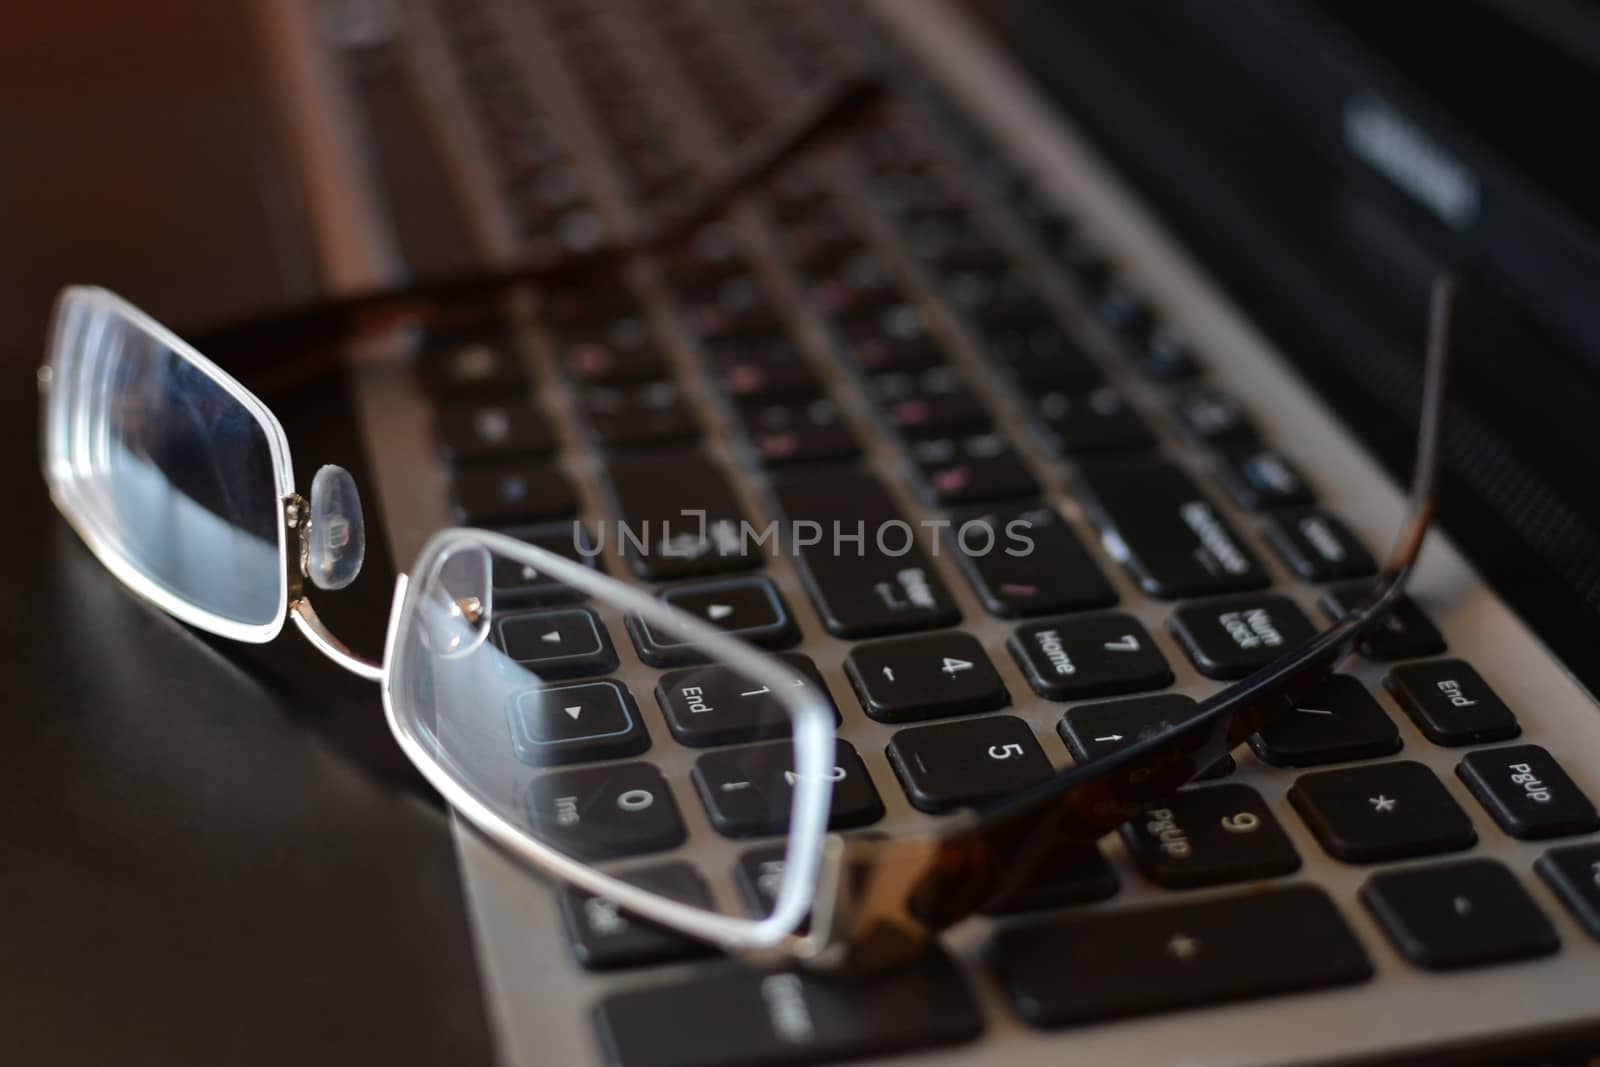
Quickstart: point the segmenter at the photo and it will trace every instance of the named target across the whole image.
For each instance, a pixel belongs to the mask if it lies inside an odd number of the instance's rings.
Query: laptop
[[[1465,277],[1442,515],[1406,604],[1331,684],[1172,803],[1102,842],[1101,857],[956,930],[926,966],[856,985],[807,974],[763,975],[530,874],[462,827],[456,841],[497,1052],[506,1064],[1063,1064],[1558,1063],[1600,1052],[1600,710],[1595,703],[1600,506],[1583,448],[1596,391],[1595,221],[1572,171],[1550,164],[1548,139],[1577,134],[1543,95],[1594,85],[1596,18],[1578,4],[1467,3],[1388,18],[1366,4],[1080,5],[929,0],[341,0],[264,6],[277,95],[298,149],[325,275],[336,288],[369,287],[590,250],[696,188],[810,88],[868,65],[888,83],[886,115],[787,164],[726,214],[605,283],[511,299],[497,316],[361,353],[354,403],[390,557],[405,561],[442,525],[484,525],[562,551],[598,546],[598,565],[790,658],[830,692],[843,739],[835,798],[856,833],[901,832],[1137,738],[1348,606],[1398,528],[1419,384],[1427,283],[1447,269]],[[527,628],[581,678],[626,688],[649,739],[640,760],[664,774],[686,831],[681,844],[643,841],[619,866],[695,879],[721,900],[761,900],[774,849],[714,788],[717,751],[752,739],[736,716],[704,729],[705,693],[676,690],[647,634],[579,609],[543,607]],[[708,552],[651,558],[604,532],[697,513],[702,521],[894,526],[894,538],[779,558]],[[1470,72],[1490,45],[1533,84],[1515,102],[1550,128],[1532,140]],[[1021,563],[966,542],[1025,516],[1049,548]]]

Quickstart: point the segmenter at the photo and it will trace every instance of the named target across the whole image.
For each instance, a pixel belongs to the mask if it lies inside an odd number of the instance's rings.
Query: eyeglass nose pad
[[[440,558],[423,592],[421,600],[427,638],[435,653],[445,659],[462,658],[477,650],[488,639],[492,615],[492,557],[482,545],[466,544],[451,549]]]
[[[320,590],[337,590],[345,588],[355,580],[363,564],[365,548],[364,518],[358,492],[353,477],[344,468],[326,464],[318,470],[312,481],[306,565],[306,577]]]

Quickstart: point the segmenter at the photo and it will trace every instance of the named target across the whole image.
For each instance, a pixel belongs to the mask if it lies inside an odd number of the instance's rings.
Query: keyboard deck
[[[396,559],[446,521],[504,529],[549,547],[643,522],[814,523],[867,532],[843,557],[821,546],[778,558],[692,538],[671,555],[607,542],[600,565],[787,656],[824,683],[841,715],[837,828],[895,833],[1136,740],[1325,623],[1370,573],[1401,513],[1395,489],[1063,125],[940,6],[778,0],[413,0],[391,47],[448,134],[486,254],[579,252],[624,229],[644,205],[683,199],[810,84],[869,59],[891,72],[891,118],[785,169],[757,197],[608,289],[546,295],[477,328],[427,337],[415,367],[370,372],[361,400]],[[694,945],[527,876],[466,832],[460,844],[505,1056],[512,1063],[802,1063],[908,1052],[927,1063],[1297,1062],[1502,1039],[1532,1026],[1593,1022],[1600,965],[1600,851],[1595,707],[1436,537],[1404,609],[1326,689],[1163,809],[1045,874],[910,972],[855,988],[789,974],[756,977]],[[728,906],[759,906],[774,869],[773,828],[719,787],[719,751],[771,739],[770,721],[673,684],[674,653],[598,607],[530,608],[528,633],[561,633],[564,684],[617,710],[567,747],[563,776],[609,760],[671,801],[680,826],[622,826],[619,868]],[[1039,543],[1027,557],[983,550],[1022,517]]]

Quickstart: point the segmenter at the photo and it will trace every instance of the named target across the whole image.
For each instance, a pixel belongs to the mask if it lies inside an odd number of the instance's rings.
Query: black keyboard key
[[[582,607],[543,611],[500,613],[493,619],[496,642],[509,658],[538,679],[595,676],[609,673],[617,667],[616,655],[602,622],[593,612]]]
[[[1136,910],[1104,911],[1012,926],[995,936],[990,957],[999,982],[1014,1010],[1029,1024],[1041,1027],[1062,1027],[1363,982],[1374,973],[1366,953],[1326,893],[1317,887],[1299,887]]]
[[[1048,201],[1039,194],[1038,190],[1025,183],[1014,187],[1011,195],[1007,198],[1009,207],[1022,227],[1036,238],[1046,241],[1058,241],[1071,231],[1072,223],[1067,214],[1057,205]]]
[[[1295,603],[1282,595],[1249,594],[1185,605],[1173,614],[1168,625],[1197,669],[1208,677],[1219,679],[1239,679],[1267,665],[1310,640],[1316,633],[1315,627]]]
[[[662,269],[674,284],[693,286],[714,282],[744,269],[738,237],[731,227],[723,222],[712,222],[701,226],[686,238],[669,246],[663,255]]]
[[[420,366],[425,388],[435,396],[465,398],[470,396],[499,401],[512,396],[526,396],[530,378],[508,332],[490,329],[446,338],[429,338]]]
[[[966,382],[949,367],[939,367],[915,374],[908,373],[881,375],[873,379],[870,390],[892,431],[907,438],[928,438],[986,431],[991,424],[988,413]]]
[[[1009,258],[1003,249],[984,233],[970,217],[946,213],[938,215],[925,215],[911,222],[904,230],[904,237],[913,256],[937,274],[961,270],[990,271],[1003,268]]]
[[[652,338],[647,323],[636,314],[625,314],[593,327],[559,347],[557,359],[563,371],[578,384],[588,387],[616,386],[641,383],[671,377],[671,365]]]
[[[908,166],[907,168],[883,171],[874,175],[871,190],[884,213],[897,218],[911,218],[964,210],[957,195],[945,182],[929,181],[926,174]]]
[[[1420,763],[1403,761],[1302,775],[1289,791],[1288,798],[1329,854],[1348,863],[1367,863],[1424,856],[1470,848],[1478,840],[1469,818],[1430,769]]]
[[[797,218],[828,203],[830,195],[825,187],[818,181],[815,173],[800,162],[794,162],[778,171],[768,179],[763,188],[763,200],[782,218]]]
[[[984,501],[1038,495],[1039,485],[1026,465],[1001,434],[988,433],[958,438],[936,438],[914,442],[909,449],[920,475],[919,489],[924,501],[932,506],[951,507]]]
[[[498,608],[564,602],[586,599],[584,592],[570,585],[547,576],[534,567],[497,554],[492,561],[493,604]],[[577,522],[562,522],[528,526],[509,527],[499,531],[592,569],[597,568],[597,549],[593,536],[585,526]]]
[[[1165,599],[1204,596],[1263,588],[1270,580],[1262,565],[1184,471],[1164,460],[1152,457],[1145,459],[1130,458],[1081,464],[1073,489],[1098,531],[1109,554],[1119,561],[1147,595]]]
[[[769,335],[784,329],[784,324],[767,299],[758,280],[749,273],[741,273],[726,278],[708,287],[683,292],[682,300],[690,327],[703,342],[754,335]]]
[[[1539,874],[1591,936],[1600,941],[1600,842],[1554,849],[1542,856],[1535,865]]]
[[[602,448],[615,448],[653,446],[691,441],[700,435],[700,427],[677,385],[670,381],[654,381],[637,385],[590,388],[581,392],[579,401],[590,437]]]
[[[812,298],[825,314],[849,316],[858,319],[901,299],[901,289],[894,277],[871,251],[860,247],[854,247],[808,271]]]
[[[1216,389],[1205,386],[1194,386],[1181,391],[1174,400],[1171,408],[1174,421],[1189,440],[1196,444],[1248,443],[1257,439],[1257,433],[1251,421],[1234,398]]]
[[[1058,733],[1078,763],[1091,762],[1169,730],[1193,716],[1199,704],[1192,698],[1178,693],[1149,696],[1078,705],[1067,710],[1058,724]],[[1198,775],[1198,779],[1222,777],[1235,770],[1234,758],[1227,756],[1217,764]]]
[[[512,465],[474,466],[456,470],[452,477],[453,516],[458,525],[495,526],[573,516],[578,511],[579,500],[570,482],[558,466],[548,461]]]
[[[661,594],[663,600],[676,609],[722,630],[742,640],[765,648],[778,649],[794,644],[799,636],[788,607],[770,581],[761,577],[748,577],[670,588]],[[627,625],[641,659],[652,666],[673,666],[702,661],[703,655],[679,633],[657,633],[645,619],[630,615]]]
[[[1443,635],[1411,599],[1403,597],[1383,622],[1359,643],[1359,650],[1365,658],[1383,662],[1442,654],[1447,650]],[[1368,600],[1372,589],[1372,582],[1354,581],[1331,587],[1324,596],[1320,604],[1330,617],[1336,619]]]
[[[1154,314],[1148,303],[1136,292],[1122,284],[1113,283],[1100,295],[1093,308],[1093,314],[1100,324],[1113,334],[1123,339],[1138,338],[1148,333],[1153,324]]]
[[[1384,684],[1419,729],[1435,744],[1454,746],[1509,740],[1520,734],[1520,727],[1514,714],[1470,665],[1460,660],[1440,660],[1393,668],[1385,677]]]
[[[865,319],[853,318],[843,326],[847,358],[857,368],[866,374],[915,373],[945,365],[947,361],[943,348],[931,334],[919,309],[908,303],[897,303],[879,310]]]
[[[1153,690],[1172,684],[1174,675],[1145,628],[1134,617],[1116,612],[1035,622],[1018,627],[1007,645],[1036,693],[1051,700],[1076,700]]]
[[[826,397],[800,403],[775,403],[760,405],[741,405],[736,412],[756,463],[768,467],[836,461],[854,458],[860,453],[859,445],[836,404]]]
[[[1126,347],[1132,365],[1142,376],[1157,382],[1174,382],[1193,377],[1199,370],[1196,360],[1190,348],[1180,337],[1168,330],[1158,327],[1131,341]]]
[[[749,912],[756,917],[766,917],[774,912],[786,871],[785,846],[777,845],[750,849],[739,854],[733,875],[736,887]]]
[[[1155,447],[1154,435],[1118,392],[1107,384],[1064,389],[1053,388],[1033,396],[1033,407],[1038,437],[1045,448],[1055,456],[1081,456],[1115,452],[1140,452]]]
[[[589,971],[604,971],[697,958],[715,953],[710,945],[637,917],[622,909],[615,901],[566,886],[561,893],[562,914],[570,942],[578,962]],[[670,863],[620,873],[617,877],[650,892],[708,911],[716,910],[708,886],[692,866],[682,863]]]
[[[657,768],[647,763],[636,762],[556,772],[534,780],[527,789],[527,804],[532,834],[538,839],[578,859],[600,861],[667,850],[682,843],[686,834],[669,786]]]
[[[1009,694],[979,641],[967,634],[955,631],[893,639],[856,646],[845,661],[845,670],[865,710],[872,718],[887,722],[901,722],[994,710],[1009,704]]]
[[[640,577],[655,581],[755,567],[761,563],[759,548],[744,533],[742,512],[722,472],[698,451],[683,448],[614,455],[606,463],[607,480],[615,515],[619,519],[618,548],[632,570]]]
[[[1457,765],[1457,775],[1505,832],[1521,839],[1537,839],[1586,833],[1600,828],[1600,813],[1548,751],[1537,745],[1520,745],[1470,753]]]
[[[1493,860],[1477,859],[1373,875],[1362,887],[1359,895],[1401,953],[1413,963],[1430,970],[1448,970],[1547,955],[1557,951],[1560,942],[1553,927],[1510,870]]]
[[[794,807],[794,746],[786,741],[718,750],[698,757],[691,778],[713,826],[722,835],[733,837],[775,835],[787,832]],[[855,748],[841,739],[836,744],[829,822],[830,829],[837,830],[865,826],[882,818],[885,809]]]
[[[894,1054],[969,1042],[981,1035],[983,1019],[960,968],[937,949],[898,969],[853,982],[799,971],[760,973],[732,963],[663,984],[610,994],[596,1008],[596,1023],[610,1060],[620,1067],[785,1067]]]
[[[1327,679],[1317,690],[1278,717],[1249,739],[1252,749],[1261,759],[1279,766],[1302,767],[1380,757],[1399,751],[1403,742],[1392,720],[1360,681],[1348,675],[1336,674]]]
[[[772,486],[777,505],[789,524],[783,533],[798,555],[798,565],[809,594],[829,631],[838,637],[855,638],[952,625],[960,619],[958,610],[887,493],[871,474],[858,470],[827,469],[781,472],[773,477]]]
[[[992,797],[1005,795],[1048,778],[1053,769],[1026,721],[1007,715],[915,727],[897,732],[888,745],[887,756],[911,804],[924,812],[937,813]]]
[[[1111,265],[1099,247],[1082,234],[1074,231],[1067,233],[1049,250],[1082,292],[1092,294],[1102,289],[1111,277]]]
[[[526,399],[510,403],[460,402],[440,406],[435,416],[435,435],[438,451],[446,462],[457,464],[486,460],[529,459],[548,455],[554,450],[555,442],[544,420]]]
[[[1021,324],[1053,321],[1055,313],[1032,284],[1015,269],[1006,267],[998,269],[963,270],[951,273],[943,281],[943,289],[946,300],[956,312],[975,325],[980,334]]]
[[[657,702],[674,737],[684,745],[703,747],[788,736],[792,729],[789,715],[767,686],[756,684],[741,672],[721,665],[701,665],[662,674],[655,690]],[[836,723],[840,718],[822,676],[808,656],[787,652],[779,657],[798,674],[797,684],[832,708]]]
[[[1313,492],[1299,472],[1276,450],[1266,445],[1225,445],[1218,450],[1218,476],[1231,498],[1243,509],[1254,511],[1307,506],[1313,502]]]
[[[816,374],[793,340],[785,333],[769,337],[742,339],[735,343],[708,346],[707,359],[719,387],[724,394],[742,403],[811,400],[821,395],[822,385]]]
[[[952,513],[948,540],[965,575],[987,611],[1002,618],[1028,617],[1111,606],[1118,600],[1114,589],[1064,519],[1053,509],[1035,502],[982,509],[971,509]]]
[[[1017,387],[1029,393],[1044,390],[1081,391],[1101,384],[1102,376],[1093,359],[1053,320],[1034,323],[1016,324],[1008,328],[989,330],[981,340],[982,353],[991,365]]]
[[[1264,529],[1266,538],[1281,560],[1303,580],[1320,584],[1343,579],[1367,576],[1376,573],[1376,563],[1368,552],[1340,520],[1324,512],[1308,510],[1275,515],[1269,519]]]
[[[1036,862],[1019,884],[986,903],[982,911],[989,915],[1010,915],[1108,899],[1118,891],[1119,883],[1115,872],[1096,846],[1076,841],[1064,841]]]
[[[647,750],[650,743],[633,697],[620,682],[608,680],[526,689],[513,696],[508,710],[514,751],[519,760],[535,767],[635,756]]]
[[[1148,878],[1164,888],[1181,889],[1241,882],[1290,874],[1300,868],[1301,859],[1259,792],[1243,784],[1225,784],[1181,791],[1166,806],[1148,811],[1122,826],[1122,837],[1132,857]]]
[[[861,240],[854,225],[831,203],[823,203],[802,217],[792,219],[780,235],[784,255],[795,268],[805,274],[812,274],[826,264],[861,248]]]
[[[542,319],[561,332],[562,340],[570,345],[586,338],[594,338],[614,347],[626,349],[643,346],[650,338],[649,325],[636,297],[631,290],[623,286],[591,286],[554,288],[545,294],[539,310]]]

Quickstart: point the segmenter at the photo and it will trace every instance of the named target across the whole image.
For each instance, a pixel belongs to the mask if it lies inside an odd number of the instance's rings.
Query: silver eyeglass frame
[[[294,487],[289,444],[276,415],[243,385],[169,329],[116,294],[96,287],[73,287],[63,290],[55,312],[50,358],[37,372],[44,414],[41,439],[43,475],[58,509],[101,563],[129,589],[183,623],[228,639],[261,644],[276,639],[289,617],[313,646],[349,672],[379,683],[385,718],[398,744],[422,775],[472,827],[531,869],[613,902],[631,913],[732,952],[761,961],[814,955],[818,942],[798,933],[813,907],[817,886],[835,884],[836,873],[823,872],[824,858],[838,855],[827,843],[835,740],[834,716],[828,703],[792,686],[796,677],[781,661],[642,591],[551,551],[485,529],[449,528],[429,538],[410,571],[397,574],[381,661],[375,662],[349,649],[321,623],[307,594],[305,562],[311,530],[310,507]],[[417,609],[419,586],[408,574],[427,580],[442,559],[461,546],[473,546],[528,567],[711,652],[708,658],[770,688],[792,717],[795,774],[793,809],[786,843],[785,877],[770,915],[755,919],[715,913],[650,893],[527,834],[480,799],[437,760],[397,703],[395,679],[405,676],[404,625]],[[74,410],[77,383],[67,381],[56,360],[63,339],[86,324],[93,330],[95,311],[120,315],[206,376],[242,406],[265,434],[280,510],[277,543],[282,578],[276,611],[266,624],[246,624],[206,610],[159,585],[123,554],[91,504],[72,459],[89,445],[86,412]]]

